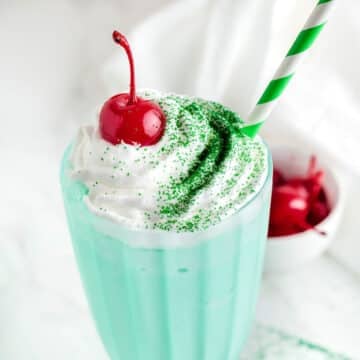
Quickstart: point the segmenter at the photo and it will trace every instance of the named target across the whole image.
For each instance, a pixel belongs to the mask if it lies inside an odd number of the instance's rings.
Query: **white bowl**
[[[330,159],[317,153],[313,153],[310,149],[303,149],[299,150],[299,147],[291,147],[286,145],[273,147],[272,151],[274,166],[280,170],[286,177],[299,176],[306,174],[308,168],[310,156],[315,154],[317,158],[317,167],[325,172],[324,183],[324,189],[328,199],[331,210],[330,214],[320,223],[316,226],[321,230],[326,232],[325,236],[321,235],[313,230],[308,230],[304,232],[288,236],[272,237],[268,239],[265,261],[265,272],[278,272],[291,270],[315,258],[325,251],[329,246],[338,227],[343,206],[342,192],[340,188],[340,182],[336,172],[332,170],[332,164]]]

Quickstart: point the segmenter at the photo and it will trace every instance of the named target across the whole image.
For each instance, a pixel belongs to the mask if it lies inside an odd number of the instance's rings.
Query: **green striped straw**
[[[263,123],[266,121],[288,84],[294,75],[297,66],[304,57],[305,53],[309,50],[325,25],[328,19],[329,12],[335,0],[320,0],[317,4],[306,23],[303,29],[299,34],[274,76],[259,100],[256,106],[249,116],[249,120],[241,130],[250,137],[255,137]]]

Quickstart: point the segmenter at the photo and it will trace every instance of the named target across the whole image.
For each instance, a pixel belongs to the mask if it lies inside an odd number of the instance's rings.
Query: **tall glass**
[[[61,182],[68,221],[78,265],[92,314],[100,336],[111,360],[238,360],[239,356],[253,319],[262,268],[270,205],[272,164],[268,154],[268,174],[265,184],[252,200],[232,217],[206,231],[193,233],[176,233],[152,231],[133,231],[111,222],[90,212],[82,199],[87,192],[86,186],[68,177],[69,162],[69,149],[64,156],[61,174]],[[163,244],[152,248],[145,245],[151,243]]]

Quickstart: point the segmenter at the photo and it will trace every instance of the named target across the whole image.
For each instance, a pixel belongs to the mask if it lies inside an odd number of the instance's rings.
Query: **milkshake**
[[[61,180],[67,216],[75,253],[87,298],[100,336],[111,360],[237,360],[253,318],[261,273],[269,212],[272,165],[268,150],[259,137],[252,139],[242,134],[243,121],[234,112],[218,103],[197,98],[148,90],[135,93],[135,85],[131,82],[130,93],[117,95],[107,101],[101,111],[99,121],[92,125],[81,127],[76,137],[65,153],[62,165]],[[116,33],[113,38],[127,50],[132,71],[132,58],[127,42]]]

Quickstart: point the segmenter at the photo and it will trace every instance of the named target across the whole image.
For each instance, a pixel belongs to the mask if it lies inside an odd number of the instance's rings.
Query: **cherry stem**
[[[133,104],[137,102],[136,94],[135,77],[135,73],[134,62],[132,52],[129,44],[125,36],[117,31],[115,30],[113,33],[113,40],[123,48],[126,52],[128,59],[130,67],[130,89],[128,105],[129,105]]]

